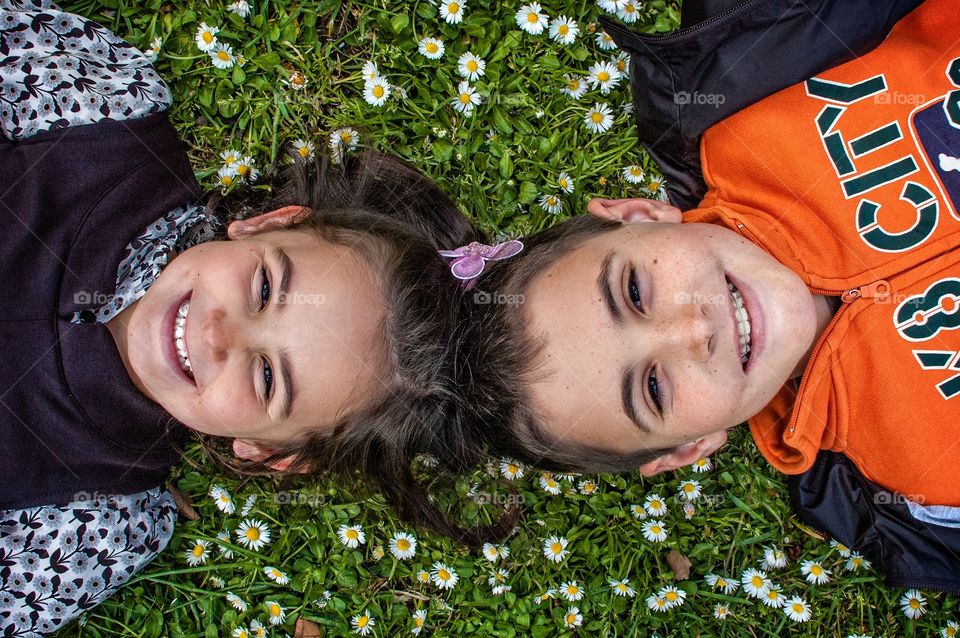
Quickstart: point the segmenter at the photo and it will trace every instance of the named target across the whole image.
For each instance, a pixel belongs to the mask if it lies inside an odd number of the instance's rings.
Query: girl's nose
[[[234,341],[235,331],[231,323],[226,320],[225,311],[218,309],[214,309],[208,315],[202,327],[202,340],[209,349],[211,361],[221,362],[227,359],[229,350]]]

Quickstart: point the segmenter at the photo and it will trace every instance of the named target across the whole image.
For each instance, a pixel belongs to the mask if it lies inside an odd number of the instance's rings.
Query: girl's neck
[[[118,350],[122,362],[131,380],[139,391],[145,395],[148,395],[146,389],[139,378],[135,373],[132,368],[129,361],[127,345],[127,328],[129,320],[139,303],[139,299],[132,303],[106,323],[105,325],[112,336]]]

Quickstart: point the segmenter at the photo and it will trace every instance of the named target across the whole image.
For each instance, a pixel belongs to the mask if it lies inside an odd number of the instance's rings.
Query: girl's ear
[[[233,440],[232,446],[235,455],[240,458],[251,461],[261,462],[276,452],[276,450],[268,446],[243,439],[238,438]],[[292,457],[288,457],[279,461],[270,464],[270,468],[281,472],[287,471],[293,459]]]
[[[227,234],[229,239],[234,240],[254,235],[263,232],[282,229],[301,220],[310,212],[310,208],[292,205],[284,207],[246,219],[233,221],[228,225]]]
[[[680,223],[682,219],[681,212],[678,208],[666,203],[655,200],[638,198],[613,200],[603,199],[592,199],[588,205],[588,212],[597,217],[631,223],[654,221],[670,223]]]
[[[671,471],[693,463],[699,459],[707,457],[721,447],[727,440],[727,430],[711,433],[692,442],[682,445],[670,453],[662,456],[640,467],[639,472],[645,476],[652,476],[662,472]]]

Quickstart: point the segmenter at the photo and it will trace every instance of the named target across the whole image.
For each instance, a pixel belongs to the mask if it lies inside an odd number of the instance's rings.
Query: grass
[[[296,619],[310,619],[329,637],[351,634],[351,618],[369,611],[375,636],[409,635],[415,610],[428,611],[422,636],[844,636],[861,633],[873,636],[932,636],[960,615],[958,598],[926,591],[927,613],[915,622],[898,610],[901,592],[885,589],[874,570],[846,571],[836,548],[790,515],[784,482],[764,462],[742,430],[701,475],[689,469],[651,479],[628,475],[559,479],[561,494],[549,494],[532,468],[514,482],[526,516],[507,544],[509,556],[493,565],[480,554],[399,522],[380,497],[358,482],[331,478],[281,489],[270,480],[239,481],[219,474],[195,451],[174,473],[174,483],[193,500],[200,518],[180,521],[170,546],[144,573],[61,635],[227,636],[259,619],[273,636],[293,634]],[[401,155],[437,179],[477,223],[500,234],[528,234],[584,209],[589,197],[652,196],[659,188],[657,170],[635,140],[626,81],[606,95],[591,89],[578,101],[560,94],[567,74],[585,75],[592,63],[617,55],[600,49],[593,33],[600,8],[586,0],[544,2],[544,13],[575,18],[582,32],[570,47],[519,31],[513,16],[521,3],[468,0],[461,24],[447,24],[428,0],[278,2],[254,0],[252,13],[244,19],[227,10],[227,2],[79,1],[63,2],[64,8],[97,19],[143,50],[161,38],[157,68],[173,89],[176,103],[171,113],[204,187],[217,188],[221,152],[231,148],[252,157],[259,170],[270,170],[289,161],[291,141],[301,138],[323,147],[332,131],[350,125],[364,144]],[[802,625],[738,592],[726,596],[706,584],[703,576],[714,571],[736,579],[773,545],[789,557],[788,567],[769,571],[787,596],[800,595],[812,606],[812,619]],[[235,557],[228,559],[216,548],[220,530],[233,533],[243,517],[222,513],[207,494],[215,484],[225,487],[239,510],[250,495],[258,498],[249,515],[269,526],[272,541],[257,552],[230,542]],[[438,496],[466,517],[490,517],[491,504],[506,499],[496,462]],[[484,99],[470,116],[458,114],[449,103],[458,94],[457,58],[468,50],[486,61],[486,75],[471,84]],[[245,60],[228,69],[217,70],[193,42],[200,22],[219,27],[218,38]],[[631,507],[655,493],[667,500],[665,542],[647,541]],[[661,1],[644,2],[637,26],[646,31],[668,31],[678,27],[678,5]],[[372,60],[394,88],[385,105],[375,108],[363,100],[362,66]],[[648,610],[645,598],[670,584],[687,593],[684,605],[661,614]],[[440,560],[457,573],[459,583],[449,591],[418,581],[417,574]],[[590,133],[582,120],[596,101],[609,104],[615,117],[609,132]],[[392,533],[414,531],[419,545],[412,560],[395,560],[387,546]],[[812,586],[801,577],[800,562],[818,559],[834,574],[828,584]],[[680,481],[698,479],[703,493],[688,520],[677,492]],[[569,555],[556,565],[543,557],[543,542],[554,534],[568,540]],[[573,579],[586,593],[580,601],[537,598]],[[351,550],[336,537],[340,525],[361,525],[367,541]],[[429,60],[416,51],[420,38],[442,38],[446,49],[443,59]],[[509,592],[494,596],[487,581],[497,567],[508,569]],[[191,568],[184,557],[199,539],[210,542],[206,561]],[[690,577],[682,580],[667,558],[673,549],[691,562]],[[628,577],[637,597],[615,597],[607,581]],[[267,622],[267,601],[280,605],[286,618],[277,628]],[[576,605],[583,623],[576,631],[564,628],[564,616]],[[290,583],[278,585],[263,574],[268,565],[287,573]],[[552,215],[540,201],[542,195],[556,195],[564,210]],[[621,171],[634,164],[646,174],[638,184],[628,182]],[[561,191],[556,182],[563,171],[576,183],[572,194]],[[240,613],[226,600],[231,591],[250,605]],[[716,604],[728,604],[731,618],[714,619]],[[308,81],[303,90],[288,86],[295,73]],[[579,486],[585,479],[597,488],[590,494]]]

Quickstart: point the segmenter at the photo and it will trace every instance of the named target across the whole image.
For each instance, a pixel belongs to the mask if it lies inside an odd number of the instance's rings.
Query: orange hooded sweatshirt
[[[816,344],[798,388],[791,381],[748,423],[760,451],[779,470],[792,475],[809,469],[821,448],[845,453],[870,480],[924,504],[960,506],[960,313],[960,31],[955,0],[928,0],[897,24],[885,41],[872,52],[776,93],[717,124],[702,136],[701,159],[708,191],[699,208],[685,213],[683,221],[720,223],[746,236],[800,276],[813,293],[841,296],[843,303]]]

